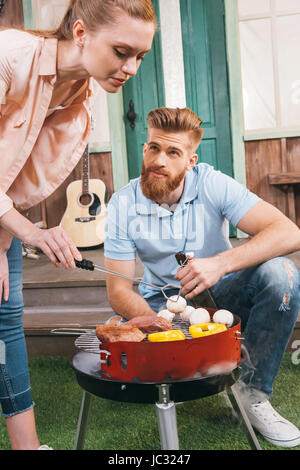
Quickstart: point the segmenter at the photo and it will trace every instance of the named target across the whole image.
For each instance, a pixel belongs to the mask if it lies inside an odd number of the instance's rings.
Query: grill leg
[[[253,450],[262,450],[252,426],[242,404],[238,394],[234,388],[230,387],[226,389],[227,395],[231,405],[236,414],[239,421],[246,435],[248,441],[250,445]]]
[[[81,406],[79,416],[75,441],[74,446],[74,450],[82,450],[84,447],[86,433],[88,422],[89,415],[91,404],[92,395],[85,391],[83,391]]]
[[[159,432],[162,450],[179,450],[179,443],[177,430],[176,409],[174,402],[169,402],[167,403],[156,403],[156,411],[158,422]]]

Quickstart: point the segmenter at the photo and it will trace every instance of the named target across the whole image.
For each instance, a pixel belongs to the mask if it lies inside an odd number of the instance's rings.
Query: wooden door
[[[230,120],[229,92],[227,76],[225,32],[225,13],[223,0],[180,0],[184,59],[186,90],[186,105],[196,112],[203,121],[204,137],[198,151],[200,161],[208,163],[230,176],[233,176],[233,165]]]
[[[160,34],[157,32],[154,39],[152,49],[146,56],[142,63],[136,76],[130,79],[124,87],[123,92],[124,111],[128,165],[129,179],[137,178],[140,174],[143,156],[143,145],[147,139],[147,115],[150,110],[159,107],[164,106],[165,101],[164,96],[164,88],[160,39]],[[131,122],[127,115],[130,111],[136,115],[134,122]],[[153,1],[157,16],[159,18],[158,0]]]

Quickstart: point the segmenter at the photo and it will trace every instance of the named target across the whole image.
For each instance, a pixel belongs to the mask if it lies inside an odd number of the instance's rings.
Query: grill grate
[[[90,353],[99,354],[99,348],[101,343],[97,337],[95,330],[91,330],[91,332],[80,335],[75,341],[75,346],[79,349]],[[187,339],[191,339],[192,337],[189,332],[189,324],[181,319],[181,317],[177,314],[172,322],[173,329],[181,330],[183,332]],[[143,341],[148,341],[147,339]]]

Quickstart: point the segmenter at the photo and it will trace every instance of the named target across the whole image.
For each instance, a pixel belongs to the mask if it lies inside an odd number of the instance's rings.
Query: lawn
[[[30,358],[30,372],[34,400],[36,404],[35,411],[40,442],[51,446],[56,450],[71,450],[74,444],[77,422],[81,401],[82,391],[78,385],[73,371],[69,365],[69,359],[65,357]],[[114,402],[109,400],[94,398],[87,432],[85,449],[94,450],[102,449],[111,450],[160,450],[160,444],[155,409],[155,405],[140,405]],[[243,433],[231,416],[231,412],[221,394],[215,396],[177,405],[177,418],[180,450],[242,450],[251,449]],[[275,386],[271,402],[274,407],[285,417],[300,428],[300,365],[293,364],[291,354],[286,353]],[[4,421],[0,418],[0,450],[10,449]],[[269,444],[259,437],[259,441],[263,449],[274,450],[281,449]],[[300,446],[293,449],[300,450]]]

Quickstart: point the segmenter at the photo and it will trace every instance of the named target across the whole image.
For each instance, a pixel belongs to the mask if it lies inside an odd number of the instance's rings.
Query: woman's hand
[[[56,227],[49,229],[40,229],[33,224],[19,213],[16,209],[12,208],[3,215],[0,220],[2,228],[17,238],[30,245],[40,248],[55,266],[59,266],[60,262],[66,269],[71,269],[75,268],[74,258],[80,262],[83,258],[72,240],[62,227]]]
[[[185,295],[186,299],[190,299],[217,283],[225,273],[223,264],[220,257],[217,256],[209,258],[194,259],[188,263],[185,267],[179,268],[174,278],[179,280],[182,287],[181,295]]]
[[[55,266],[59,266],[60,264],[67,269],[72,269],[76,267],[75,265],[74,258],[80,262],[83,258],[72,240],[62,227],[58,226],[50,229],[40,229],[36,227],[23,240],[29,244],[40,248]]]
[[[9,295],[9,272],[7,256],[7,251],[0,248],[0,305],[1,307],[2,297],[2,295],[5,301],[8,301]]]

